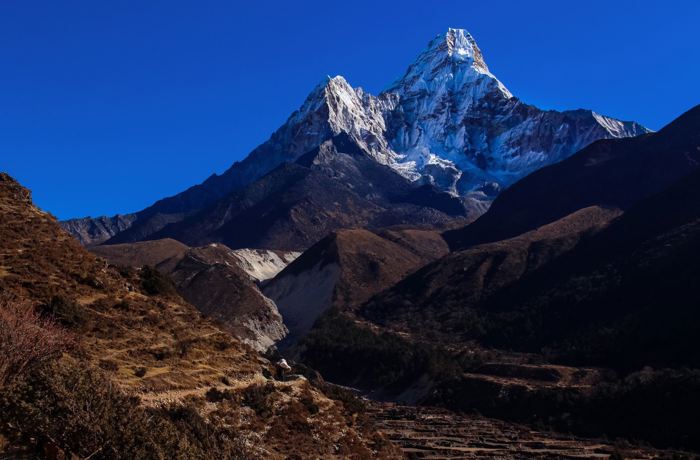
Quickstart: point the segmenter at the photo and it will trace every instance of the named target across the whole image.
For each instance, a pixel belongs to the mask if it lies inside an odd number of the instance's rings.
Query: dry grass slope
[[[396,457],[397,451],[340,401],[331,400],[303,377],[288,383],[269,379],[271,364],[212,323],[159,280],[144,280],[144,270],[126,269],[118,271],[84,249],[58,226],[54,218],[33,206],[29,192],[4,173],[0,180],[0,265],[3,269],[0,289],[61,323],[81,340],[78,349],[50,364],[41,366],[10,385],[0,386],[0,449],[15,455],[38,449],[45,456],[48,450],[98,458],[349,458]],[[226,394],[225,398],[211,398],[215,392]],[[96,408],[86,413],[84,407]]]

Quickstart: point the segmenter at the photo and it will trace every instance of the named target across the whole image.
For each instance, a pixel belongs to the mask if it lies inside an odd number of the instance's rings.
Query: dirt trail
[[[214,385],[197,388],[173,390],[144,392],[139,394],[142,404],[146,406],[153,407],[164,406],[180,402],[190,396],[204,396],[210,389],[215,388],[220,391],[231,390],[238,390],[257,383],[262,384],[266,383],[268,380],[260,374],[255,374],[252,378],[233,382],[228,385]]]

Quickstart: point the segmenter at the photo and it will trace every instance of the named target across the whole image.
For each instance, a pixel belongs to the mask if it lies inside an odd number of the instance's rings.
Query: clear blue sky
[[[624,119],[633,119],[656,129],[700,101],[700,1],[469,1],[465,0],[413,1],[187,1],[3,0],[0,4],[0,166],[33,190],[36,203],[61,218],[135,211],[224,170],[264,140],[301,104],[307,94],[325,75],[343,74],[351,84],[377,93],[400,75],[432,37],[450,27],[465,27],[475,36],[492,71],[521,99],[544,108],[566,109],[584,107]]]

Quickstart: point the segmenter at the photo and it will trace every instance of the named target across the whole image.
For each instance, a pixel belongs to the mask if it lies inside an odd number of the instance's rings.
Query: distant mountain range
[[[635,122],[622,122],[588,110],[544,111],[520,101],[490,72],[473,37],[463,29],[451,29],[435,38],[409,67],[405,75],[376,97],[351,85],[341,76],[329,78],[314,89],[297,111],[269,139],[221,175],[213,175],[204,182],[132,215],[69,220],[62,225],[84,244],[123,243],[171,236],[189,244],[224,242],[233,248],[249,246],[279,249],[305,249],[333,230],[349,226],[442,225],[458,216],[469,222],[485,211],[499,192],[530,172],[563,159],[597,139],[635,136],[649,131]],[[282,238],[271,227],[285,230]]]

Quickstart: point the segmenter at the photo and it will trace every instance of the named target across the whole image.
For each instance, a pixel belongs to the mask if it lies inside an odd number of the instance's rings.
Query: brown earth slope
[[[128,266],[139,268],[147,265],[152,267],[161,269],[166,273],[171,271],[184,256],[190,248],[186,245],[178,241],[171,239],[162,239],[135,243],[131,244],[113,245],[103,245],[91,247],[89,251],[107,260],[110,264],[122,266]]]
[[[396,455],[392,447],[375,434],[359,413],[351,415],[344,403],[332,400],[303,378],[281,383],[268,378],[271,364],[201,316],[199,312],[176,294],[156,271],[126,269],[118,272],[90,253],[59,227],[55,219],[32,205],[29,192],[6,174],[0,174],[0,289],[8,301],[34,308],[68,328],[79,341],[79,347],[51,363],[25,369],[0,387],[0,448],[12,456],[26,455],[33,449],[71,454],[94,458],[290,458],[367,458]]]
[[[620,215],[621,211],[596,207],[590,207],[578,211],[557,221],[516,237],[501,241],[479,245],[463,251],[454,252],[430,264],[373,298],[362,307],[362,316],[376,323],[389,326],[393,329],[409,331],[424,336],[429,333],[445,333],[450,341],[459,340],[462,334],[474,339],[474,332],[481,325],[465,312],[495,293],[573,249],[582,239],[601,230],[614,218]]]

